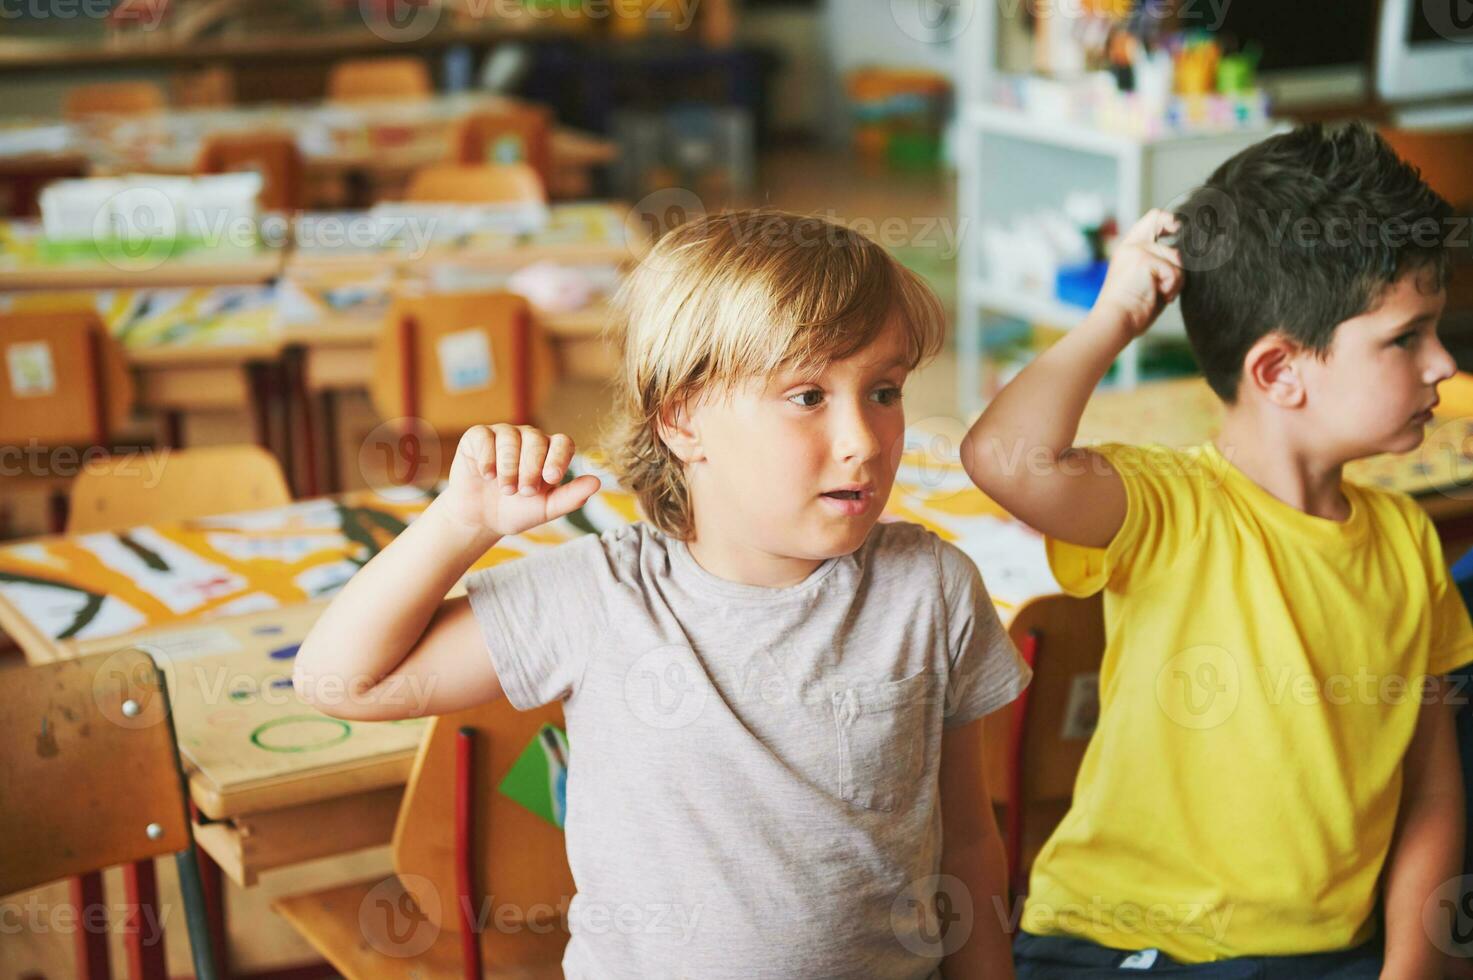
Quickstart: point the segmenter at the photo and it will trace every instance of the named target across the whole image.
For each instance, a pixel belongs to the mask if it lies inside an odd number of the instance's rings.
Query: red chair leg
[[[293,401],[299,429],[300,453],[302,469],[298,493],[304,496],[314,497],[321,493],[317,467],[316,421],[314,417],[313,402],[307,384],[305,351],[297,347],[292,347],[286,352],[285,361],[287,367],[289,391],[288,397]]]
[[[53,492],[50,498],[48,521],[51,534],[64,534],[69,514],[69,501],[66,494],[59,490]]]
[[[342,484],[338,451],[337,402],[335,392],[329,389],[321,391],[319,414],[322,420],[323,432],[323,455],[325,475],[324,493],[333,494],[341,492]]]
[[[127,941],[129,976],[141,980],[167,980],[166,957],[161,917],[158,913],[158,892],[154,863],[150,858],[123,867],[126,899],[129,910],[125,930]]]
[[[78,925],[75,943],[78,977],[82,980],[107,980],[111,979],[107,934],[106,907],[101,872],[93,872],[71,879],[71,901],[77,912]]]
[[[1025,688],[1018,698],[1014,707],[1011,753],[1008,766],[1008,794],[1006,848],[1010,889],[1014,900],[1026,892],[1027,880],[1022,871],[1025,828],[1023,790],[1023,750],[1028,716],[1030,688]],[[1035,664],[1041,642],[1041,634],[1036,630],[1030,630],[1023,639],[1019,653],[1031,669]]]
[[[457,900],[461,922],[462,961],[466,980],[479,980],[482,976],[482,960],[480,938],[475,915],[474,832],[473,794],[474,780],[474,729],[462,726],[457,734],[455,809],[455,835],[457,882]]]
[[[513,414],[517,424],[531,424],[531,389],[532,385],[531,354],[531,327],[529,313],[524,309],[517,314],[512,330],[513,390]]]

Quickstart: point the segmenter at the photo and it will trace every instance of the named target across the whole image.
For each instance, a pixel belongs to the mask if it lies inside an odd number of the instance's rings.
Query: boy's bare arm
[[[352,577],[315,624],[295,657],[294,686],[304,700],[330,715],[357,720],[383,720],[443,713],[500,697],[501,687],[466,599],[444,602],[445,595],[476,560],[506,535],[519,533],[573,511],[598,489],[598,479],[588,475],[559,486],[573,455],[573,444],[566,435],[547,436],[534,428],[499,425],[471,428],[460,441],[445,491],[409,527]]]
[[[962,462],[975,483],[1003,507],[1033,527],[1055,538],[1084,546],[1105,547],[1123,524],[1126,505],[1124,488],[1116,471],[1099,455],[1073,447],[1079,423],[1089,397],[1114,360],[1134,338],[1145,332],[1182,287],[1183,277],[1178,251],[1156,240],[1176,227],[1176,219],[1163,211],[1150,211],[1122,240],[1097,303],[1084,322],[1032,362],[997,395],[966,436],[961,449]]]
[[[950,904],[939,910],[942,928],[948,932],[943,947],[949,951],[941,967],[946,979],[984,977],[1011,980],[1014,974],[1011,947],[1008,883],[1005,853],[996,823],[986,779],[982,719],[944,732],[940,776],[940,790],[943,815],[943,850],[940,870],[945,877],[939,901]],[[970,908],[970,922],[951,919],[951,914]],[[957,929],[970,929],[963,942],[953,934]],[[959,882],[964,894],[950,894]]]
[[[1444,974],[1444,957],[1424,927],[1423,910],[1439,887],[1461,875],[1464,838],[1464,791],[1452,709],[1444,696],[1445,684],[1438,682],[1435,700],[1424,705],[1403,765],[1403,788],[1396,834],[1389,854],[1384,878],[1386,930],[1383,977],[1411,980],[1439,980]]]

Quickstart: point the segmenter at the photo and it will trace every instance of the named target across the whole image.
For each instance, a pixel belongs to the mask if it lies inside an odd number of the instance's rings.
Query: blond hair
[[[648,520],[673,537],[689,538],[693,530],[692,502],[682,463],[660,437],[660,422],[668,411],[712,388],[729,387],[788,368],[816,368],[848,357],[870,344],[894,316],[906,330],[909,367],[913,368],[939,351],[944,331],[944,312],[931,287],[871,239],[826,219],[769,209],[727,211],[695,219],[666,233],[624,282],[613,302],[612,335],[621,352],[622,368],[617,387],[614,424],[604,444],[610,464],[622,486],[636,495]]]

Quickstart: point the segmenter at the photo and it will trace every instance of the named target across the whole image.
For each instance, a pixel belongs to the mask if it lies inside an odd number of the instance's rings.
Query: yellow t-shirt
[[[1085,596],[1103,588],[1107,641],[1100,674],[1100,721],[1082,762],[1071,808],[1035,861],[1022,927],[1033,934],[1068,934],[1121,950],[1157,948],[1183,962],[1346,949],[1370,938],[1379,880],[1398,814],[1403,759],[1421,707],[1424,680],[1473,660],[1473,626],[1444,565],[1440,545],[1426,513],[1405,495],[1344,483],[1351,515],[1342,523],[1307,515],[1270,496],[1209,445],[1186,451],[1109,446],[1101,448],[1124,479],[1128,501],[1125,523],[1105,550],[1048,541],[1051,567],[1066,592]]]

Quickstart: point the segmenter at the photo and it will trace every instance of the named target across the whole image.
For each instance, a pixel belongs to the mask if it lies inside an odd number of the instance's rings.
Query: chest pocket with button
[[[868,809],[894,811],[914,797],[915,788],[924,776],[932,704],[936,698],[937,676],[931,672],[923,672],[901,680],[841,689],[832,694],[831,703],[838,734],[841,798]]]

